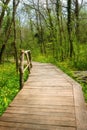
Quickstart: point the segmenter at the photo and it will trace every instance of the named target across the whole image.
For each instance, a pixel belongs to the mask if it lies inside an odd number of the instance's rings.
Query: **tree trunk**
[[[75,3],[75,11],[76,23],[76,33],[75,31],[76,35],[77,40],[79,40],[79,7],[78,0],[76,0]]]
[[[71,0],[68,0],[67,3],[68,8],[67,9],[68,16],[67,19],[68,17],[67,22],[68,33],[69,41],[69,45],[70,49],[69,50],[69,57],[72,58],[73,54],[73,47],[72,36],[71,35],[72,31],[71,18]]]
[[[52,50],[53,56],[54,59],[55,55],[55,46],[54,37],[55,39],[54,26],[52,20],[51,14],[51,10],[49,6],[49,2],[50,1],[46,0],[46,6],[48,17],[50,28],[50,38],[53,44]]]
[[[62,40],[62,34],[61,27],[62,23],[61,25],[62,20],[61,22],[62,19],[61,16],[62,18],[61,13],[61,5],[60,0],[56,0],[56,8],[57,22],[58,26],[57,27],[58,35],[57,33],[59,40],[59,45],[58,49],[60,50],[56,50],[60,52],[60,56],[59,59],[63,61],[63,53]],[[61,19],[60,20],[60,18],[61,18]],[[58,42],[58,41],[57,40],[57,42]],[[57,44],[57,46],[58,46],[58,45]]]
[[[1,29],[2,23],[3,22],[3,19],[5,14],[5,10],[7,9],[5,8],[8,4],[10,2],[10,0],[6,0],[6,2],[4,2],[4,6],[2,7],[2,11],[0,16],[0,29]],[[4,7],[5,6],[5,7]]]
[[[40,26],[39,24],[40,28],[40,39],[42,51],[43,54],[46,54],[45,43],[44,42],[43,35],[44,31],[43,30],[41,17],[40,12],[39,14],[39,18]],[[38,1],[38,11],[39,9],[39,0]]]
[[[16,44],[16,24],[15,20],[16,10],[16,2],[17,1],[13,0],[13,25],[14,37],[13,45],[14,47],[14,53],[16,54],[14,54],[16,62],[16,69],[18,72],[18,54]]]
[[[12,20],[9,26],[8,24],[7,30],[6,28],[5,33],[4,43],[2,45],[0,52],[0,64],[2,62],[2,58],[6,47],[6,45],[9,39],[11,30]]]

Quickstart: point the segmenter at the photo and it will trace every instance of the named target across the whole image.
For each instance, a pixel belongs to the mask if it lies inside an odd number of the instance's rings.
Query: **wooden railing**
[[[22,89],[24,84],[24,73],[28,68],[28,70],[30,74],[30,70],[32,67],[31,55],[31,51],[29,50],[26,51],[22,50],[20,56],[20,65],[19,69],[20,75],[20,89]],[[25,60],[25,58],[26,58],[26,59]]]

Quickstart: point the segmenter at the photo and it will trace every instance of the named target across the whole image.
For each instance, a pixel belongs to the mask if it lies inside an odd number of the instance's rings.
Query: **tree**
[[[76,23],[76,30],[75,35],[76,33],[77,40],[79,40],[79,5],[78,0],[76,0],[75,3],[75,11]]]
[[[6,27],[5,27],[5,30],[4,29],[5,37],[4,37],[4,40],[0,50],[0,64],[2,62],[2,57],[6,47],[6,44],[7,44],[8,40],[9,40],[10,34],[11,33],[11,29],[12,29],[12,23],[14,25],[13,27],[14,27],[14,42],[13,42],[14,44],[13,45],[14,45],[15,54],[16,56],[15,56],[17,58],[17,51],[16,50],[17,50],[15,42],[16,42],[16,29],[15,29],[15,13],[16,13],[16,9],[17,9],[18,5],[19,4],[20,0],[17,1],[16,3],[14,2],[14,0],[13,0],[13,15],[12,16],[10,16],[10,9],[7,10],[7,16],[6,17],[7,17]],[[16,66],[19,66],[17,65],[18,63],[17,63],[17,59],[16,59]],[[14,4],[15,4],[15,5]]]
[[[18,5],[20,1],[20,0],[17,1],[17,4],[16,1],[17,0],[13,0],[13,24],[14,38],[13,42],[14,50],[14,54],[16,62],[16,68],[18,72],[18,54],[16,44],[16,23],[15,20],[16,22],[15,18],[16,12],[16,8]]]
[[[70,0],[68,0],[67,3],[67,14],[68,12],[67,20],[67,24],[68,32],[69,44],[70,48],[69,51],[69,57],[72,58],[73,54],[73,47],[72,34],[72,19],[71,15],[72,17],[71,8],[72,1]]]
[[[2,24],[5,13],[5,12],[7,8],[8,3],[9,5],[10,0],[6,0],[5,3],[3,0],[2,6],[3,4],[2,9],[2,11],[0,17],[0,30],[2,25]]]

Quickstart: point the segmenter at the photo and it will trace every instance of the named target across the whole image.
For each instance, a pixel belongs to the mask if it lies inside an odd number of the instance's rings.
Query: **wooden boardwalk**
[[[33,63],[33,68],[32,68],[30,76],[28,80],[25,84],[24,87],[15,98],[6,111],[0,119],[0,130],[87,130],[87,124],[86,126],[87,119],[84,101],[81,88],[80,85],[54,66],[50,64],[37,63]]]

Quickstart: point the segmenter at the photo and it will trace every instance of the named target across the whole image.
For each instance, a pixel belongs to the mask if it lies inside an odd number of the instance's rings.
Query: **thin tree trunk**
[[[4,41],[4,43],[1,48],[0,53],[0,64],[2,61],[3,53],[4,53],[6,46],[7,43],[10,35],[11,30],[11,26],[10,26],[7,32],[6,37]]]
[[[43,35],[43,29],[42,25],[41,16],[39,12],[39,18],[40,26],[39,24],[40,28],[40,38],[42,49],[42,53],[45,54],[46,54],[46,52],[44,40]],[[38,11],[39,9],[39,0],[38,1]]]
[[[13,45],[14,47],[14,53],[16,54],[14,54],[16,62],[16,69],[18,72],[18,54],[16,44],[16,24],[15,20],[16,10],[16,2],[17,1],[13,0],[13,25],[14,37]]]
[[[73,47],[72,36],[71,35],[72,31],[71,18],[71,0],[68,0],[67,3],[68,8],[67,9],[68,16],[67,23],[68,32],[69,42],[69,47],[70,45],[69,52],[69,57],[72,58],[73,54]]]
[[[37,34],[38,42],[40,49],[40,50],[43,55],[43,52],[40,39],[40,33],[39,20],[39,1],[37,1],[37,8],[36,10],[34,0],[32,0],[34,9],[35,9],[36,19],[36,24]]]
[[[10,36],[10,32],[11,32],[11,25],[12,25],[12,20],[11,23],[9,23],[9,21],[10,19],[8,18],[8,23],[7,23],[7,27],[5,31],[5,38],[4,38],[4,41],[1,47],[1,50],[0,50],[0,64],[2,62],[2,59],[6,46],[6,45]],[[10,25],[9,25],[10,24]]]
[[[2,9],[2,11],[0,16],[0,30],[2,25],[3,19],[4,18],[5,12],[6,11],[6,7],[10,1],[10,0],[6,0],[6,2],[4,2],[4,5]],[[4,7],[5,6],[5,7]]]
[[[38,26],[39,30],[39,43],[41,47],[41,51],[43,55],[44,53],[42,41],[41,30],[41,22],[40,15],[39,10],[40,12],[39,5],[40,1],[39,0],[37,1],[37,5],[38,13],[37,11],[38,18],[38,22],[39,28]]]
[[[75,11],[76,23],[76,35],[78,41],[79,39],[79,7],[78,0],[76,0],[75,3]]]
[[[46,7],[49,21],[50,29],[50,37],[53,44],[52,50],[53,56],[54,59],[55,55],[55,44],[54,40],[55,36],[54,31],[54,26],[52,21],[51,12],[51,8],[50,10],[48,0],[46,0]]]
[[[22,48],[22,42],[23,44],[22,37],[22,32],[21,25],[20,16],[19,18],[19,24],[20,28],[19,28],[20,40],[20,52]]]
[[[60,57],[59,60],[60,58],[63,62],[63,50],[62,47],[63,49],[62,44],[62,34],[61,27],[62,23],[61,25],[61,19],[59,18],[63,17],[61,15],[61,8],[60,10],[61,6],[60,8],[61,5],[60,0],[56,0],[56,10],[57,20],[58,28],[57,29],[59,33],[57,34],[59,38],[59,43],[60,41],[59,46],[60,53]]]

